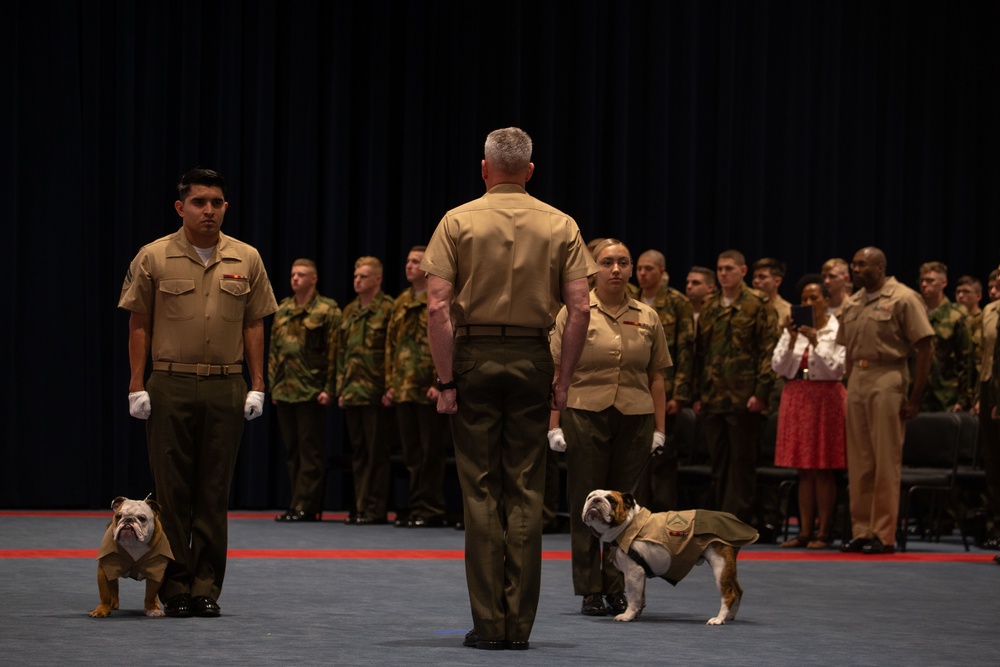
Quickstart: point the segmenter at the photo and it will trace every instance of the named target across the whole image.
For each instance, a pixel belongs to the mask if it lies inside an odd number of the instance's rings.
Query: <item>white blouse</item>
[[[833,381],[842,379],[845,371],[846,347],[836,344],[836,339],[839,323],[835,316],[830,315],[825,326],[817,331],[817,346],[809,350],[807,379],[821,381]],[[796,337],[794,347],[790,349],[790,333],[785,329],[774,349],[772,360],[772,369],[781,376],[790,379],[795,378],[800,366],[802,358],[809,343],[808,339],[800,333]]]

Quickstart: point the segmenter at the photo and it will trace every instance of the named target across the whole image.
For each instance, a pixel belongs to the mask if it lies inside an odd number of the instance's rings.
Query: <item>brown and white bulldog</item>
[[[100,605],[89,613],[91,617],[99,618],[109,616],[112,610],[119,608],[119,578],[124,577],[146,581],[146,590],[144,602],[145,615],[152,617],[165,616],[157,602],[157,595],[163,580],[168,561],[174,558],[159,519],[160,506],[155,500],[132,500],[119,496],[111,504],[114,516],[106,531],[99,550],[97,575],[100,599]]]
[[[623,572],[628,606],[625,612],[616,616],[615,621],[631,621],[638,617],[645,606],[645,578],[662,577],[675,586],[694,566],[709,561],[721,596],[721,606],[718,614],[707,621],[708,625],[721,625],[736,618],[743,591],[738,582],[736,562],[739,547],[753,543],[758,539],[757,531],[731,514],[705,510],[673,511],[654,514],[638,505],[631,494],[599,489],[588,494],[582,514],[583,521],[596,533],[600,540],[616,547],[614,555],[616,566]]]

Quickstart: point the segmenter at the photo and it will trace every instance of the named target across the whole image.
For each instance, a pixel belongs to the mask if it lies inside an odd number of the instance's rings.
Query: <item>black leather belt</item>
[[[548,335],[548,330],[540,328],[531,328],[518,326],[504,325],[464,325],[456,327],[456,338],[462,338],[481,337],[485,336],[509,338],[532,338],[547,339]]]
[[[201,376],[242,374],[242,364],[215,365],[209,364],[190,364],[161,361],[153,361],[153,370],[193,374]]]

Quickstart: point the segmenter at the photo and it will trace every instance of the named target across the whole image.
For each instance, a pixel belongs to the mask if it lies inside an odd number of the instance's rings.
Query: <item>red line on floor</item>
[[[407,560],[461,560],[464,556],[464,550],[386,550],[364,549],[233,549],[228,552],[231,559],[322,559]],[[928,562],[983,563],[992,562],[992,554],[904,553],[878,557],[859,554],[824,553],[806,554],[788,554],[784,552],[762,551],[750,551],[743,549],[740,560],[755,561],[840,562]],[[96,559],[97,549],[0,549],[0,559]],[[543,560],[570,560],[570,551],[543,551]]]
[[[105,511],[97,510],[0,510],[0,518],[7,517],[70,518],[111,518],[112,514],[110,510]],[[228,514],[228,519],[239,520],[249,519],[256,520],[273,520],[278,511],[260,512],[235,511]],[[347,512],[327,513],[325,521],[338,522],[347,518]],[[394,515],[390,514],[388,518],[393,519]]]

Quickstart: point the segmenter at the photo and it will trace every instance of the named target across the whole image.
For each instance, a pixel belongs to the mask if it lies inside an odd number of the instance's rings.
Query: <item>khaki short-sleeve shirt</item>
[[[571,217],[531,196],[517,184],[501,184],[493,187],[481,198],[449,211],[440,222],[427,246],[420,269],[453,283],[452,320],[454,325],[506,325],[546,329],[551,328],[561,303],[562,284],[597,273],[597,267],[581,238],[577,225]]]
[[[843,302],[840,318],[841,326],[838,332],[836,342],[846,347],[848,360],[863,359],[882,362],[896,362],[905,360],[910,354],[913,344],[924,338],[934,335],[923,301],[918,293],[889,276],[876,298],[869,300],[864,289],[859,290]]]
[[[980,383],[987,382],[993,378],[997,369],[994,368],[994,355],[997,342],[997,329],[1000,318],[1000,300],[989,304],[982,310],[981,329],[981,336],[979,352],[980,369],[979,374]]]
[[[616,308],[610,308],[599,300],[595,292],[590,292],[591,317],[586,342],[569,388],[567,407],[595,412],[614,406],[621,414],[653,414],[654,406],[649,383],[649,372],[661,372],[672,364],[659,315],[650,307],[630,298]],[[568,315],[564,306],[557,316],[555,329],[550,342],[554,362],[558,365],[560,360],[562,336]]]
[[[261,258],[252,246],[221,234],[213,256],[206,266],[181,230],[143,246],[131,263],[121,291],[119,308],[152,316],[152,360],[184,363],[230,364],[242,362],[243,354],[243,325],[276,312],[277,304]]]

